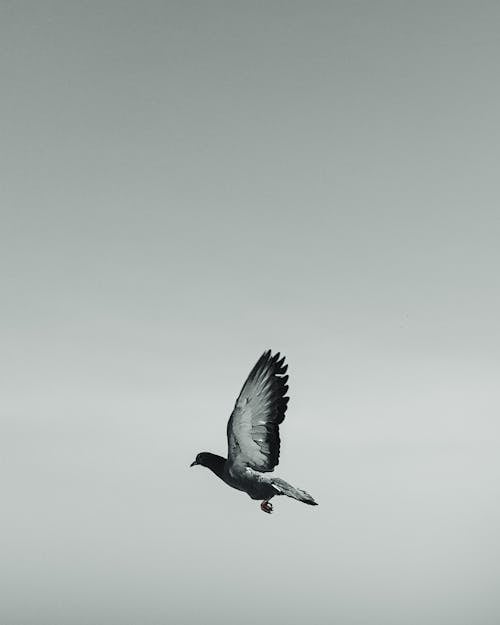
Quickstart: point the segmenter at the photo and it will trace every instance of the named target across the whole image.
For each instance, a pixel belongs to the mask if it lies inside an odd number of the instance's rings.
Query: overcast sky
[[[0,140],[1,494],[0,622],[4,625],[253,625],[258,622],[291,625],[495,625],[499,624],[500,424],[500,190],[500,6],[499,2],[130,1],[4,1],[0,2]],[[267,516],[244,494],[230,489],[202,467],[187,468],[199,450],[226,454],[225,426],[237,394],[255,360],[267,347],[287,354],[291,396],[277,475],[310,492],[320,504],[316,509],[285,498],[274,499],[275,513]]]

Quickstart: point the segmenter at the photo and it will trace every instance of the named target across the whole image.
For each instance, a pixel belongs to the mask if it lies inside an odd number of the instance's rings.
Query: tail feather
[[[295,499],[309,505],[318,505],[311,495],[305,491],[294,487],[283,480],[279,478],[272,478],[271,482],[273,486],[278,492],[278,494],[285,495]]]

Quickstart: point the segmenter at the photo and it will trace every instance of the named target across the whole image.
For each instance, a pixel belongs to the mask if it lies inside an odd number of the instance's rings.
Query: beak
[[[192,467],[198,464],[196,460],[194,461],[190,464],[190,467]]]

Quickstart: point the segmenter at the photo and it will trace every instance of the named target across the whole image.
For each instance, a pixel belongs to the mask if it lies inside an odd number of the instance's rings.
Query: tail
[[[292,486],[283,480],[279,478],[272,478],[271,482],[273,487],[277,490],[279,495],[285,495],[295,499],[309,505],[318,505],[317,503],[310,494],[303,490],[298,489]]]

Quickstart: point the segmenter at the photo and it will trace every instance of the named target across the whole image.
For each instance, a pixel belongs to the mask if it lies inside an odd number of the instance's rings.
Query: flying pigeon
[[[304,490],[297,489],[281,479],[265,474],[273,471],[279,462],[280,446],[279,425],[283,422],[289,398],[285,395],[288,392],[285,357],[280,358],[280,352],[273,355],[269,349],[259,359],[251,371],[239,395],[227,426],[228,450],[228,459],[209,452],[198,453],[195,460],[190,466],[201,465],[208,468],[231,487],[247,493],[252,499],[261,500],[261,510],[270,514],[273,509],[270,499],[277,495],[285,495],[309,505],[317,505],[312,496]]]

